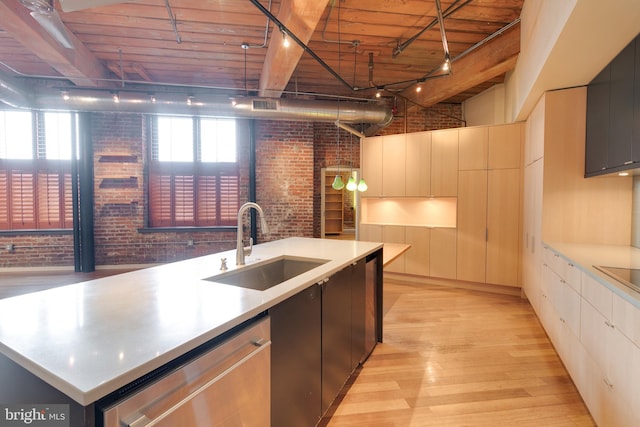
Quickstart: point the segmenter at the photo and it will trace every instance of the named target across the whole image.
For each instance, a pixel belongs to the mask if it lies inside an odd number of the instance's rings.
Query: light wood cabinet
[[[406,190],[405,182],[406,146],[406,141],[405,134],[399,134],[395,135],[382,136],[382,195],[385,197],[400,197],[405,196]]]
[[[431,230],[430,251],[430,276],[439,278],[452,279],[456,279],[456,229],[444,228],[436,228]]]
[[[630,336],[636,336],[635,318],[640,319],[640,309],[630,304],[576,265],[570,260],[550,249],[545,247],[539,316],[542,324],[583,398],[598,426],[640,426],[640,415],[637,379],[640,375],[640,348]]]
[[[382,228],[382,241],[389,243],[405,243],[406,241],[405,233],[406,227],[404,226],[397,226],[383,225]],[[405,273],[405,260],[406,254],[402,254],[395,260],[387,266],[386,271],[400,273]]]
[[[476,282],[484,282],[486,277],[487,219],[487,170],[463,170],[459,174],[457,233],[457,279]]]
[[[430,255],[431,229],[423,227],[407,227],[405,231],[405,243],[411,245],[410,249],[404,254],[405,269],[405,273],[427,276],[430,276]]]
[[[496,284],[515,286],[519,286],[519,271],[520,223],[520,174],[520,169],[499,169],[488,171],[487,216],[487,263],[486,282]]]
[[[405,182],[406,196],[410,197],[417,196],[427,197],[431,195],[431,132],[418,132],[406,134],[406,155],[405,168],[406,184]]]
[[[522,143],[514,143],[514,141],[522,141],[524,132],[523,125],[520,123],[511,124],[489,127],[488,152],[488,158],[487,165],[488,169],[513,169],[520,168],[522,160]]]
[[[459,171],[468,170],[487,169],[489,142],[489,126],[482,126],[478,127],[459,128]]]
[[[433,131],[432,136],[431,159],[431,192],[433,196],[457,196],[458,160],[458,129]]]
[[[361,167],[362,177],[366,180],[368,188],[365,194],[366,197],[377,197],[382,196],[382,187],[383,177],[382,173],[383,163],[383,137],[364,138],[361,143]]]
[[[476,282],[512,286],[519,286],[520,249],[520,196],[521,174],[520,167],[522,123],[481,128],[461,130],[460,137],[460,167],[468,168],[459,171],[458,178],[457,266],[457,279]],[[492,151],[501,150],[504,154],[491,154]],[[485,168],[495,166],[495,170]]]

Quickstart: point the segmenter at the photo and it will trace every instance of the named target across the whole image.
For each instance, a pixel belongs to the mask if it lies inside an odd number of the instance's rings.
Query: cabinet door
[[[392,135],[384,136],[382,143],[382,195],[386,197],[405,196],[405,172],[406,150],[405,134]]]
[[[632,160],[635,162],[640,162],[640,42],[636,38],[635,66],[634,79],[634,106],[633,131],[632,154]]]
[[[489,138],[489,127],[468,127],[468,128],[459,128],[459,170],[468,170],[487,169],[488,142]]]
[[[487,170],[468,170],[459,172],[457,235],[457,279],[476,282],[485,282],[486,274],[486,252],[487,246],[486,242],[487,222]]]
[[[406,228],[405,226],[386,226],[382,226],[382,242],[389,243],[400,243],[404,244],[406,240],[405,232]],[[396,258],[396,259],[385,267],[385,270],[389,272],[401,273],[405,273],[405,261],[406,253]]]
[[[610,108],[609,117],[610,132],[607,153],[607,167],[610,168],[632,163],[632,155],[631,151],[633,135],[634,81],[635,53],[635,42],[631,42],[621,53],[617,55],[611,63],[610,86]]]
[[[432,136],[431,167],[431,192],[433,196],[457,196],[458,155],[458,129],[452,129],[450,130],[433,131]]]
[[[271,426],[315,426],[321,416],[321,354],[321,286],[315,285],[272,307],[269,311],[271,319],[271,336],[272,342],[271,361]]]
[[[382,145],[383,137],[378,137],[366,138],[362,140],[361,159],[362,176],[367,182],[368,188],[365,194],[368,197],[377,197],[382,195]]]
[[[405,273],[424,276],[429,276],[430,274],[429,270],[430,250],[431,231],[429,228],[421,227],[407,227],[405,231],[405,243],[411,245],[410,249],[404,254],[405,258]]]
[[[406,165],[405,169],[406,181],[406,196],[420,196],[425,197],[431,194],[430,170],[431,160],[431,133],[427,132],[419,132],[406,134]]]
[[[351,270],[347,268],[336,273],[323,285],[322,294],[322,398],[321,414],[324,414],[340,391],[351,374],[351,296]]]
[[[435,228],[431,230],[430,255],[430,275],[434,277],[452,279],[456,279],[456,229],[446,228]]]
[[[518,286],[520,231],[520,169],[500,169],[489,171],[488,184],[487,227],[488,231],[487,246],[487,265],[486,282],[491,283],[512,286]]]
[[[609,97],[610,91],[609,85],[610,79],[610,66],[607,66],[604,70],[597,75],[588,86],[587,91],[587,109],[586,132],[586,158],[585,171],[587,175],[599,173],[607,168],[607,155],[609,136],[609,117],[610,101]]]
[[[488,154],[488,169],[511,169],[520,168],[522,151],[522,140],[523,126],[519,123],[496,126],[489,127]]]

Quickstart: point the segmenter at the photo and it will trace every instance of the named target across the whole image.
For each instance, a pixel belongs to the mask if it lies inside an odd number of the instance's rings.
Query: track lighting
[[[62,91],[61,93],[62,99],[66,101],[70,99],[70,96],[68,91]]]
[[[187,105],[191,106],[192,105],[194,100],[194,96],[190,95],[189,97],[188,95],[187,101]]]
[[[156,103],[156,99],[157,100],[155,95],[151,94],[150,97],[151,104],[152,103]]]
[[[416,87],[416,92],[419,93],[422,91],[422,85],[419,83]]]
[[[118,103],[120,102],[120,98],[118,93],[114,93],[113,92],[112,97],[114,103]]]
[[[376,98],[380,98],[382,95],[382,89],[378,88],[375,95]]]
[[[451,68],[450,61],[451,63],[449,55],[446,55],[445,60],[442,66],[442,71],[447,72],[449,72]]]
[[[285,30],[283,29],[281,29],[281,31],[283,39],[283,45],[286,49],[287,48],[290,46],[290,42],[287,36],[287,34]]]

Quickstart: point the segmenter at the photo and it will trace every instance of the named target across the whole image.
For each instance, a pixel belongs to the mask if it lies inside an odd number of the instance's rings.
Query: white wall
[[[505,107],[504,103],[505,97],[505,89],[504,84],[497,84],[463,103],[463,110],[464,118],[466,122],[466,126],[475,126],[505,124]]]

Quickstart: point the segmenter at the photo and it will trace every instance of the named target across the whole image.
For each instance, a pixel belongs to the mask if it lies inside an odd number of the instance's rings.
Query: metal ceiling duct
[[[30,89],[20,84],[17,80],[0,74],[0,101],[12,107],[37,110],[103,112],[122,112],[148,114],[189,115],[279,120],[342,123],[371,125],[362,132],[369,137],[392,122],[393,116],[390,108],[384,104],[368,102],[311,100],[278,98],[246,97],[231,98],[224,96],[198,93],[154,92],[151,88],[137,91],[125,90],[107,90],[70,88],[60,89],[39,89],[36,94]]]

